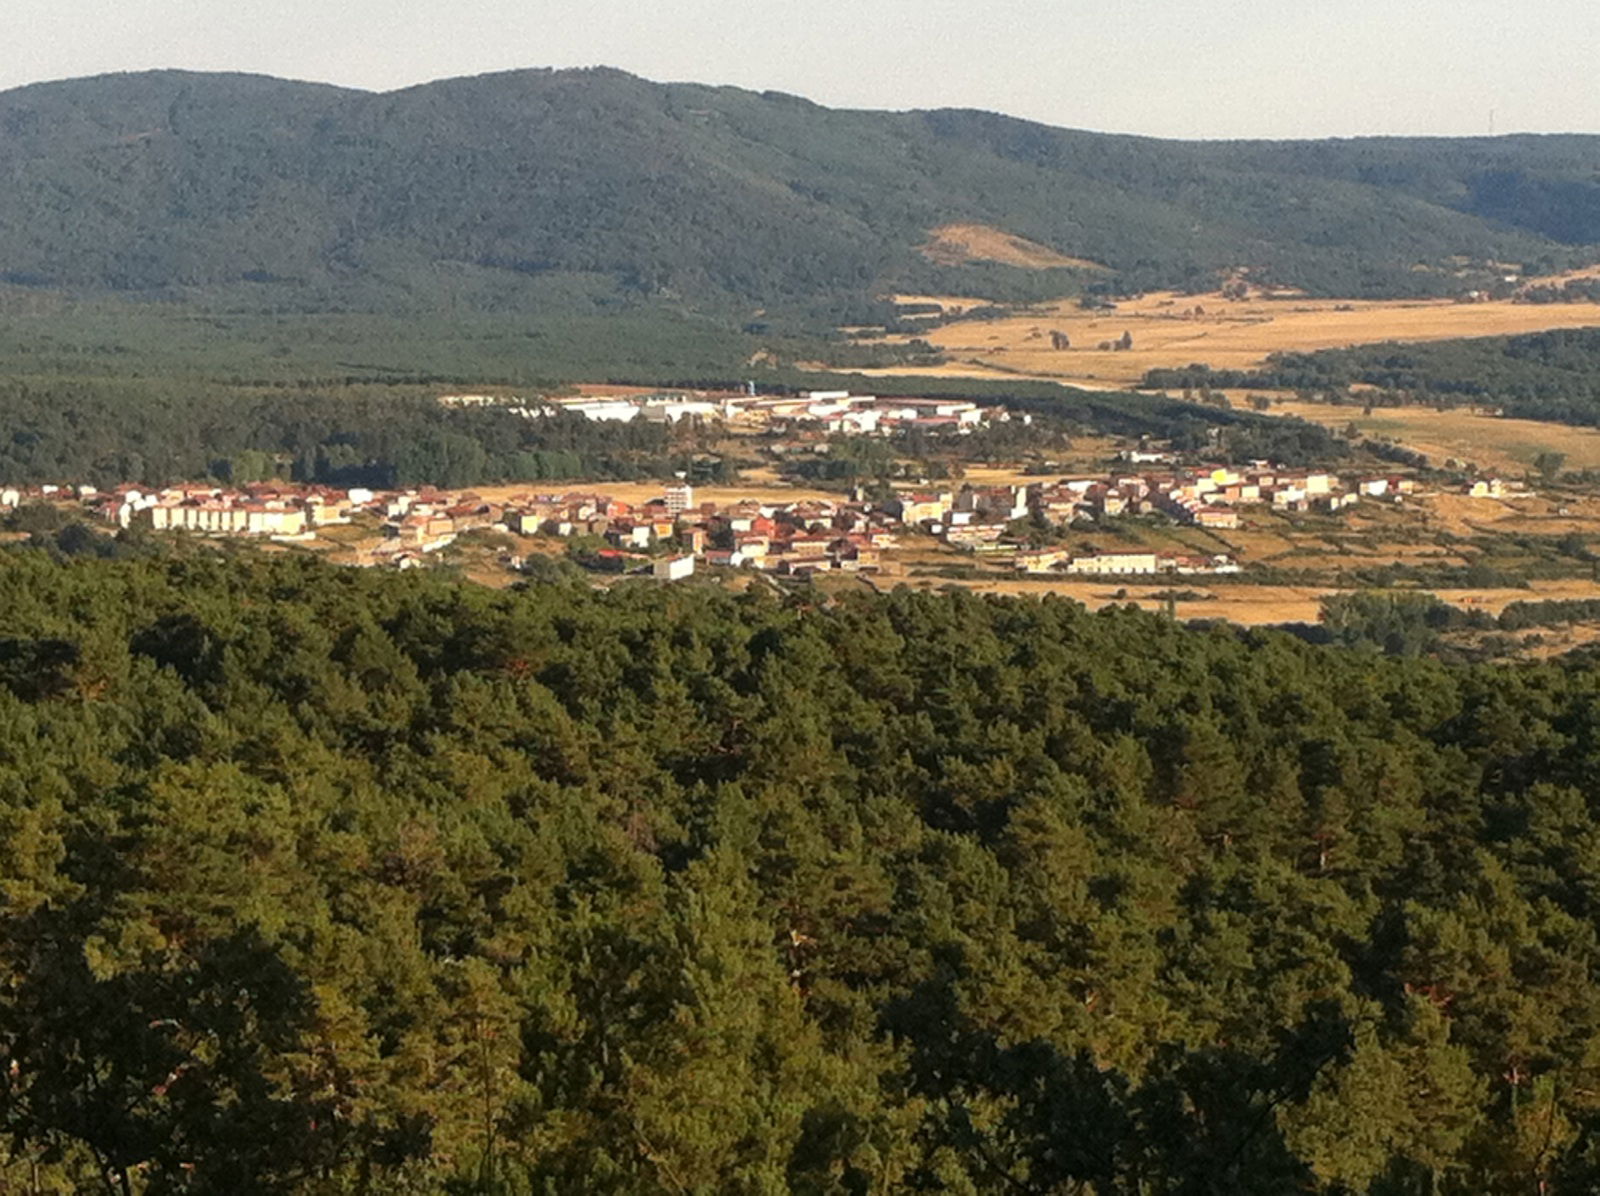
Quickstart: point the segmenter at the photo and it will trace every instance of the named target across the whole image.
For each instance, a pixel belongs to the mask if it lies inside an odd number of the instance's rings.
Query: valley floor
[[[1040,378],[1088,388],[1124,388],[1137,385],[1150,369],[1182,367],[1199,362],[1218,370],[1257,368],[1273,353],[1311,351],[1387,341],[1432,341],[1600,325],[1600,307],[1592,304],[1530,304],[1507,301],[1460,303],[1446,299],[1366,301],[1275,296],[1229,301],[1219,293],[1188,295],[1159,292],[1117,304],[1114,310],[1086,310],[1071,300],[1033,306],[1001,319],[957,319],[919,334],[949,359],[932,370],[947,376]],[[1071,347],[1052,348],[1052,333],[1065,334]],[[953,306],[980,302],[942,297],[941,302]],[[1131,339],[1131,349],[1112,348],[1126,333]],[[870,371],[886,375],[906,372],[903,368]],[[927,295],[898,297],[928,302]]]

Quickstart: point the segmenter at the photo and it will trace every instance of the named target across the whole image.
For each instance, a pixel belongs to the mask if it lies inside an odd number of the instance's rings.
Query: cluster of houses
[[[373,557],[395,559],[443,547],[464,531],[496,524],[500,509],[471,495],[453,495],[429,488],[393,493],[272,481],[225,487],[212,483],[189,483],[159,488],[125,485],[102,491],[92,486],[67,487],[43,486],[32,492],[0,489],[0,506],[78,497],[101,521],[124,529],[139,525],[158,532],[183,531],[212,536],[266,539],[287,542],[314,540],[320,530],[350,523],[355,515],[370,512],[381,516],[386,546]]]
[[[1240,527],[1239,507],[1260,504],[1283,512],[1338,511],[1366,497],[1396,499],[1418,491],[1414,478],[1391,475],[1361,477],[1348,484],[1336,475],[1322,471],[1290,470],[1259,460],[1240,470],[1226,466],[1148,471],[1115,471],[1105,479],[1069,479],[1041,489],[1033,501],[1042,514],[1053,521],[1069,520],[1085,513],[1094,519],[1159,511],[1181,523],[1221,530]],[[1138,454],[1142,464],[1161,457],[1157,454]]]
[[[238,488],[224,488],[205,482],[156,489],[126,485],[102,493],[91,487],[79,487],[80,495],[103,521],[128,529],[138,520],[156,531],[182,530],[214,535],[262,537],[282,540],[311,539],[318,528],[349,522],[353,512],[375,501],[372,491],[349,491],[274,483],[249,484]]]
[[[658,499],[634,504],[603,494],[578,492],[494,501],[470,492],[448,492],[426,487],[386,493],[274,482],[231,487],[194,483],[157,489],[123,485],[103,492],[91,487],[0,488],[0,506],[15,507],[25,502],[81,500],[104,522],[124,529],[139,524],[157,531],[184,531],[213,536],[305,541],[331,525],[349,523],[356,513],[376,516],[383,543],[362,555],[372,563],[406,567],[476,529],[497,529],[531,536],[590,537],[604,544],[580,558],[601,572],[649,572],[672,581],[692,574],[697,560],[720,565],[751,566],[798,574],[825,570],[876,571],[900,524],[892,515],[861,503],[821,501],[696,504],[690,484],[668,485]]]
[[[862,502],[806,499],[792,502],[746,500],[729,504],[696,503],[690,484],[665,486],[662,497],[634,505],[605,495],[581,493],[512,499],[502,518],[506,529],[525,535],[590,536],[606,545],[580,557],[593,568],[614,572],[650,572],[671,579],[692,574],[695,561],[718,566],[753,567],[796,576],[825,571],[876,572],[881,568],[883,550],[894,547],[901,524],[889,513]],[[673,555],[660,557],[663,548]]]
[[[424,487],[390,493],[270,482],[226,488],[206,483],[154,489],[126,485],[102,492],[90,487],[0,488],[0,508],[32,500],[81,499],[109,524],[234,537],[308,540],[324,529],[367,513],[382,528],[379,547],[361,550],[364,561],[409,566],[474,529],[497,529],[524,535],[587,539],[576,557],[598,571],[651,574],[671,580],[692,575],[697,564],[761,569],[789,575],[878,572],[907,530],[935,536],[950,547],[1013,563],[1020,572],[1095,576],[1236,572],[1240,566],[1227,554],[1189,556],[1139,551],[1075,554],[1061,547],[1030,548],[1026,542],[1037,529],[1154,511],[1196,527],[1224,530],[1239,527],[1241,508],[1257,503],[1280,511],[1337,510],[1362,498],[1397,501],[1417,490],[1415,479],[1394,475],[1342,479],[1332,473],[1285,469],[1261,460],[1246,467],[1181,467],[1159,454],[1138,452],[1106,476],[999,485],[971,485],[786,501],[697,502],[689,483],[668,485],[650,502],[627,502],[603,493],[526,494],[503,501]],[[781,418],[816,414],[805,403],[837,406],[833,413],[879,411],[843,394],[754,402],[790,404]],[[966,419],[960,404],[947,404],[929,419]],[[1477,483],[1486,496],[1503,491],[1499,482]]]

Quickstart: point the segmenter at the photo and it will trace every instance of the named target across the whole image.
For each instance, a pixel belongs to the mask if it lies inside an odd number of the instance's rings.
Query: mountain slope
[[[929,263],[919,251],[937,226],[983,224],[1069,257],[1103,263],[1132,285],[1183,284],[1238,265],[1323,294],[1447,292],[1464,287],[1460,260],[1554,263],[1600,254],[1600,137],[1273,143],[1180,143],[1068,131],[975,111],[887,113],[830,110],[794,97],[696,85],[662,85],[603,70],[507,72],[376,94],[250,76],[160,72],[41,84],[0,95],[0,278],[23,285],[141,292],[269,286],[275,303],[427,304],[441,269],[466,273],[507,304],[526,301],[526,284],[577,279],[605,291],[722,304],[814,305],[902,285],[1021,285],[1021,269]],[[1025,284],[1067,293],[1096,275],[1067,269]]]

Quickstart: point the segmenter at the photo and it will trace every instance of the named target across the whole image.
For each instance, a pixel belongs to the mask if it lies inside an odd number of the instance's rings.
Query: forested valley
[[[132,545],[120,560],[65,559],[35,546],[0,553],[0,1190],[23,1192],[530,1192],[1585,1193],[1600,1187],[1600,810],[1600,677],[1593,664],[1462,665],[1071,603],[896,591],[826,600],[808,590],[536,584],[500,593],[425,574],[341,570],[293,556]]]

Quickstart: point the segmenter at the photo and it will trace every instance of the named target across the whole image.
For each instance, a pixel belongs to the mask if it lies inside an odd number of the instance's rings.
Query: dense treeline
[[[960,431],[916,429],[885,437],[834,435],[823,445],[811,445],[800,451],[784,453],[779,459],[784,476],[806,482],[875,483],[881,487],[899,480],[935,480],[959,478],[967,465],[1013,466],[1019,463],[1039,468],[1072,446],[1065,421],[1041,415],[1026,424],[1021,420],[993,423]]]
[[[1320,603],[1319,629],[1325,639],[1349,647],[1373,647],[1391,655],[1418,655],[1437,652],[1444,633],[1460,631],[1486,631],[1504,626],[1510,629],[1528,625],[1515,619],[1505,624],[1488,612],[1463,609],[1446,602],[1429,592],[1385,590],[1359,590],[1331,595]],[[1544,604],[1513,602],[1507,609],[1526,608]]]
[[[1558,284],[1540,284],[1527,287],[1518,293],[1521,301],[1536,304],[1573,303],[1600,303],[1600,279],[1592,276],[1566,280]]]
[[[1552,599],[1539,601],[1521,601],[1511,603],[1504,608],[1498,618],[1498,627],[1507,630],[1519,630],[1531,627],[1558,626],[1579,622],[1600,621],[1600,600],[1588,599]]]
[[[1181,369],[1151,370],[1145,384],[1160,388],[1274,388],[1340,392],[1357,383],[1387,392],[1387,397],[1361,396],[1361,401],[1493,404],[1513,416],[1585,425],[1600,425],[1600,327],[1416,344],[1389,343],[1307,353],[1280,353],[1257,371],[1218,371],[1197,363]]]
[[[229,305],[102,299],[82,302],[0,286],[0,359],[11,377],[205,380],[235,386],[311,388],[358,385],[479,385],[535,390],[573,381],[652,385],[676,379],[766,379],[793,362],[826,360],[849,368],[902,364],[924,356],[917,343],[895,346],[863,344],[813,326],[803,336],[793,320],[776,327],[770,320],[746,330],[720,319],[693,317],[665,300],[618,303],[555,284],[536,286],[522,297],[530,312],[471,312],[468,298],[457,299],[444,279],[437,299],[450,310],[300,312],[245,310]]]
[[[826,311],[828,322],[890,290],[985,295],[1017,301],[1071,293],[1096,280],[1121,291],[1159,286],[1212,290],[1222,273],[1248,263],[1257,276],[1332,295],[1450,293],[1499,280],[1507,261],[1536,274],[1591,257],[1600,237],[1599,141],[1588,137],[1187,143],[1069,131],[972,110],[898,113],[832,111],[791,96],[685,84],[658,85],[611,70],[510,72],[373,94],[257,77],[155,71],[38,85],[0,94],[1,281],[23,286],[209,296],[243,309],[403,311],[534,310],[534,291],[547,282],[620,299],[656,296],[749,319],[752,310]],[[983,222],[1106,267],[1029,271],[988,263],[935,265],[918,252],[932,229],[953,220]]]
[[[436,401],[437,387],[362,383],[260,387],[159,379],[144,381],[48,377],[0,382],[0,412],[9,434],[0,441],[0,482],[165,483],[211,476],[231,482],[273,477],[345,485],[386,486],[423,483],[453,487],[511,481],[661,477],[703,470],[705,436],[644,421],[597,424],[568,414],[532,419],[494,408],[449,408]],[[963,441],[920,435],[894,445],[904,455],[972,460],[1047,448],[1062,430],[1170,441],[1178,450],[1233,460],[1269,458],[1289,464],[1333,461],[1349,452],[1348,445],[1316,424],[1153,397],[1077,391],[1051,384],[975,382],[952,388],[947,378],[874,379],[852,374],[842,379],[863,391],[973,399],[1039,419],[1037,433],[1019,421]],[[776,371],[768,389],[786,390],[841,383],[840,377]],[[734,387],[735,379],[713,375],[677,380],[687,386]]]
[[[4,412],[7,436],[0,440],[0,478],[8,482],[88,481],[103,485],[129,481],[156,484],[213,476],[233,483],[278,478],[307,482],[384,487],[424,483],[453,487],[501,481],[668,476],[684,462],[672,455],[669,430],[658,424],[597,425],[578,416],[561,414],[532,419],[494,408],[449,409],[433,398],[383,393],[279,393],[221,388],[192,393],[182,386],[53,382],[32,384],[0,381],[0,412]]]
[[[1336,643],[1353,648],[1374,648],[1390,655],[1416,656],[1427,654],[1452,659],[1478,659],[1509,648],[1517,641],[1480,633],[1514,632],[1600,621],[1600,599],[1517,600],[1506,605],[1497,616],[1486,610],[1456,606],[1425,590],[1358,590],[1331,595],[1322,601],[1317,625],[1293,625],[1286,628],[1312,643]]]
[[[972,400],[987,406],[1004,407],[1015,415],[1031,415],[1051,430],[1061,424],[1081,434],[1147,439],[1169,445],[1178,452],[1232,462],[1265,459],[1296,465],[1334,462],[1350,455],[1351,444],[1319,424],[1296,418],[1276,417],[1241,409],[1218,407],[1166,397],[1132,393],[1083,390],[1046,381],[953,379],[933,376],[874,377],[862,375],[815,375],[791,373],[779,375],[789,389],[847,385],[857,393]],[[1027,435],[1015,426],[999,439]]]
[[[1153,439],[1169,445],[1175,452],[1235,463],[1266,459],[1289,465],[1335,462],[1351,454],[1351,445],[1324,427],[1298,418],[1281,418],[1246,411],[1207,406],[1161,397],[1070,390],[1046,385],[1039,390],[1013,386],[1003,398],[991,392],[973,390],[972,395],[981,401],[1000,404],[1014,411],[1067,420],[1087,433]]]
[[[1087,435],[1129,437],[1162,442],[1183,453],[1237,462],[1263,458],[1296,465],[1333,462],[1349,456],[1352,445],[1323,426],[1302,419],[1277,417],[1237,408],[1214,406],[1157,395],[1085,390],[1046,381],[957,379],[933,376],[816,375],[789,371],[778,374],[786,390],[847,385],[857,393],[971,400],[990,406],[1004,407],[1016,415],[1031,415],[1050,427],[1065,423],[1067,429]]]
[[[690,588],[543,586],[512,594],[274,557],[73,562],[18,549],[0,558],[0,1093],[6,1189],[236,1192],[615,1192],[1586,1193],[1600,1185],[1600,853],[1592,782],[1600,751],[1600,676],[1590,667],[1487,668],[1310,646],[1279,633],[1190,628],[1138,611],[903,592],[838,601]]]

